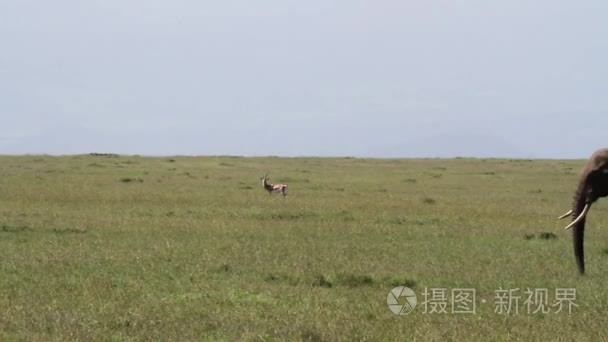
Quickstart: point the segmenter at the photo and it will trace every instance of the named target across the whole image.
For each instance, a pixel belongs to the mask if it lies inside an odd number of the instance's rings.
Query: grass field
[[[572,340],[608,340],[608,228],[608,205],[601,200],[589,213],[586,238],[587,276],[577,276],[569,232],[560,229],[568,223],[555,218],[569,209],[582,161],[473,159],[436,159],[394,160],[346,158],[284,158],[90,156],[0,156],[0,340],[313,340]],[[452,314],[449,300],[446,313],[423,313],[424,289],[475,289],[476,313]],[[576,305],[571,312],[526,313],[524,289],[548,289],[548,304],[555,303],[554,291],[559,288],[576,288]],[[395,315],[386,307],[389,291],[400,284],[412,288],[418,296],[418,307],[408,315]],[[497,289],[520,289],[519,313],[496,313]],[[288,183],[289,197],[266,194],[258,178],[269,170],[271,181]]]

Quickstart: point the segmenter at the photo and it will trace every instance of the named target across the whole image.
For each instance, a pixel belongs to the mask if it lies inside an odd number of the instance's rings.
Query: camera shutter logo
[[[387,304],[390,310],[395,314],[400,315],[404,315],[408,314],[413,311],[417,303],[417,299],[416,295],[413,290],[407,287],[403,286],[399,286],[392,289],[389,293],[387,299]]]

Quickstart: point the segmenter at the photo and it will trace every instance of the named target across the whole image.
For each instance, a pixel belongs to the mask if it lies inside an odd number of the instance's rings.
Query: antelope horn
[[[567,217],[568,216],[572,214],[572,210],[571,210],[566,213],[558,217],[558,219],[562,219]]]
[[[589,204],[586,204],[582,212],[571,224],[564,228],[564,230],[566,230],[570,228],[576,224],[582,219],[585,217],[590,207]]]

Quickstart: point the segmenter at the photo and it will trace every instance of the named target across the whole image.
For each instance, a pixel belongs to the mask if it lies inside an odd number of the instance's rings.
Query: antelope
[[[270,196],[273,192],[282,193],[284,197],[287,195],[287,185],[285,184],[279,183],[275,184],[269,183],[268,172],[264,177],[260,177],[260,180],[262,180],[262,184],[265,190],[268,191],[268,192]]]

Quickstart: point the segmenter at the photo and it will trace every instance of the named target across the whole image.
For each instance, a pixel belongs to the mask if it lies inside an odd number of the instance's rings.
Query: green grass
[[[608,290],[608,229],[608,207],[602,200],[590,211],[586,241],[588,275],[577,276],[569,233],[561,229],[566,223],[555,219],[569,208],[581,161],[470,159],[383,160],[348,158],[288,158],[190,157],[148,158],[134,156],[84,155],[59,157],[37,156],[0,156],[0,340],[315,340],[564,340],[608,340]],[[547,288],[553,303],[555,288],[577,288],[576,309],[571,313],[526,314],[522,299],[518,316],[494,313],[495,290]],[[424,288],[475,288],[478,307],[475,314],[423,314],[420,304]],[[419,306],[410,315],[396,316],[385,305],[389,290],[399,285],[410,286],[418,296]],[[262,188],[258,178],[269,170],[271,181],[289,184],[289,196],[269,195]]]

